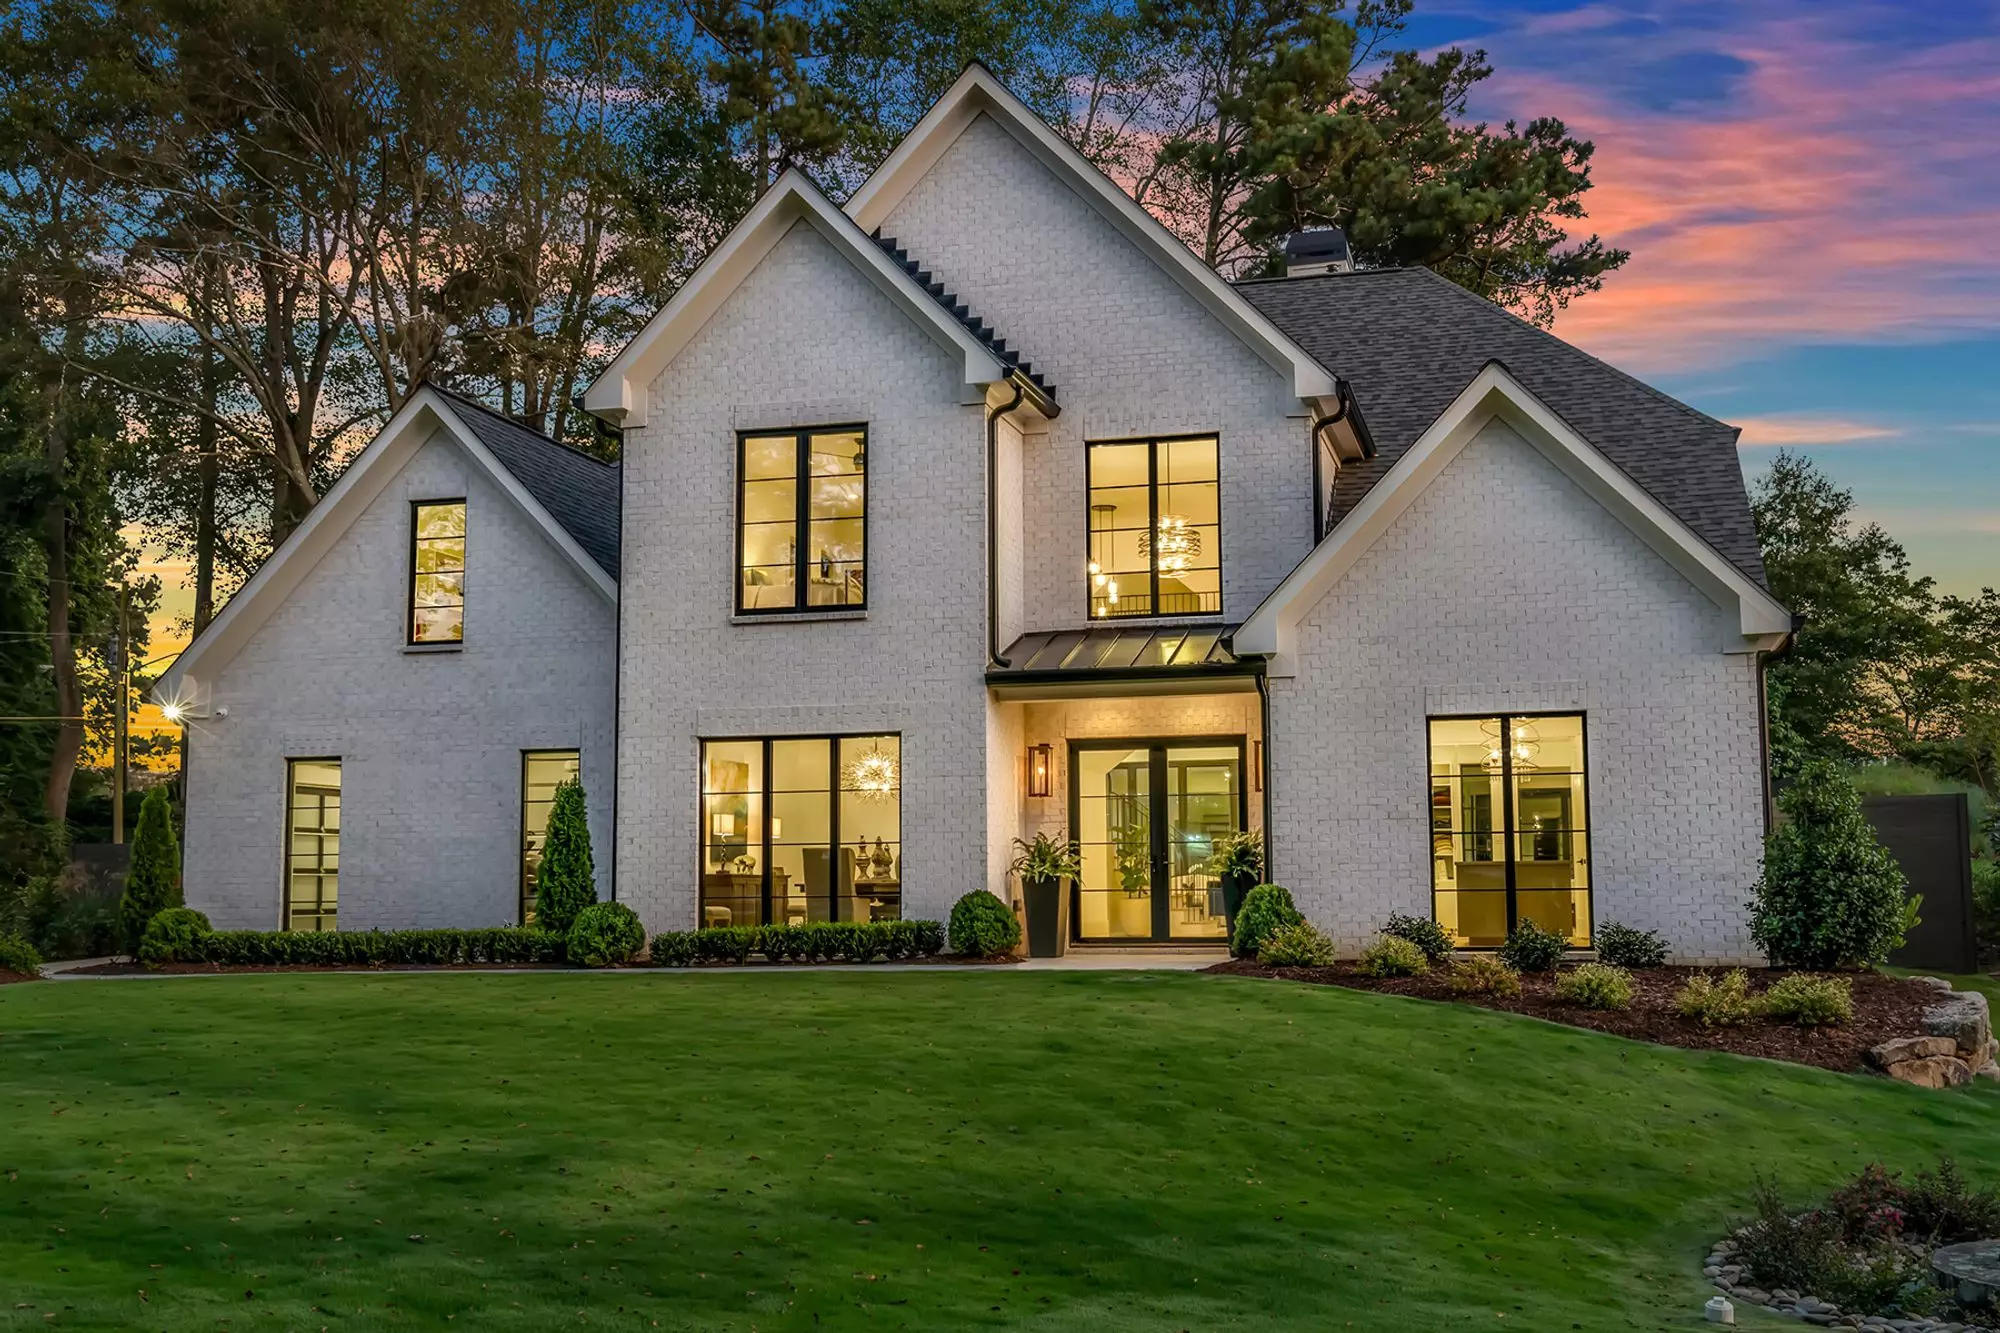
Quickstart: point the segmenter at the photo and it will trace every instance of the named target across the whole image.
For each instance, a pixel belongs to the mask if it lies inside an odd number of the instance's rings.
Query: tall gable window
[[[857,425],[780,433],[746,433],[739,436],[738,579],[736,611],[741,614],[865,608],[866,497],[865,492],[866,429]]]
[[[291,931],[329,931],[337,928],[339,849],[341,822],[341,762],[340,758],[290,759],[287,764],[287,819],[285,860],[284,929]]]
[[[1214,436],[1093,443],[1087,447],[1089,615],[1093,618],[1218,614],[1221,610],[1218,444]]]
[[[409,621],[409,644],[462,643],[463,637],[466,512],[464,499],[415,502],[412,508],[412,546]]]
[[[564,781],[577,778],[580,772],[580,753],[575,750],[524,751],[522,757],[522,798],[521,815],[522,849],[519,920],[524,926],[534,923],[539,870],[547,840],[547,832],[557,787]]]

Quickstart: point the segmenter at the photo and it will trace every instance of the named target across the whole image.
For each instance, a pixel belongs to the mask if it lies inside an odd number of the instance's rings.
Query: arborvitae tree
[[[1906,895],[1906,877],[1864,816],[1860,794],[1837,766],[1823,758],[1807,762],[1778,802],[1784,818],[1766,841],[1763,870],[1751,908],[1751,935],[1775,965],[1816,969],[1872,967],[1883,963],[1916,923],[1918,900]]]
[[[183,900],[180,873],[180,854],[166,788],[158,784],[148,791],[143,801],[120,906],[120,926],[128,951],[136,952],[153,917],[167,908],[180,906]]]
[[[536,927],[567,934],[579,911],[597,900],[584,790],[577,779],[569,779],[557,787],[550,815],[547,837],[537,875]]]

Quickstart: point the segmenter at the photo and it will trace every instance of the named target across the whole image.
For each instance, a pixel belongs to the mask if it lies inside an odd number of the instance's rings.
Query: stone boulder
[[[1875,1068],[1887,1070],[1897,1064],[1913,1060],[1944,1056],[1958,1056],[1957,1040],[1947,1036],[1922,1036],[1894,1039],[1880,1044],[1868,1050],[1867,1059]]]
[[[1925,1032],[1932,1036],[1953,1038],[1961,1057],[1983,1066],[1991,1057],[1988,1052],[1993,1036],[1989,1004],[1984,994],[1977,992],[1956,992],[1939,1004],[1926,1010],[1923,1019]]]
[[[1939,1089],[1963,1086],[1972,1080],[1973,1074],[1971,1067],[1954,1056],[1932,1056],[1902,1061],[1887,1068],[1884,1072],[1892,1079],[1925,1088]]]

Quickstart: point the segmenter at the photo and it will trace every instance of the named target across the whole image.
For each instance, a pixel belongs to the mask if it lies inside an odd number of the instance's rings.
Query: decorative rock
[[[1926,1010],[1923,1019],[1925,1030],[1929,1035],[1954,1038],[1962,1055],[1973,1056],[1984,1053],[1993,1036],[1989,1004],[1984,994],[1977,992],[1955,993],[1945,1002]]]
[[[1952,1291],[1959,1304],[1976,1308],[2000,1305],[2000,1240],[1985,1240],[1940,1247],[1932,1256],[1932,1268],[1940,1286]]]
[[[1964,1061],[1952,1056],[1935,1056],[1926,1058],[1904,1061],[1890,1067],[1885,1071],[1892,1079],[1925,1088],[1936,1089],[1961,1086],[1971,1081],[1972,1071]]]
[[[1889,1040],[1871,1048],[1867,1053],[1867,1061],[1878,1069],[1886,1069],[1905,1061],[1942,1056],[1956,1056],[1958,1052],[1956,1039],[1949,1036],[1916,1036]]]
[[[1918,976],[1910,979],[1945,993],[1953,993],[1954,988],[1951,982],[1943,978],[1932,976]]]

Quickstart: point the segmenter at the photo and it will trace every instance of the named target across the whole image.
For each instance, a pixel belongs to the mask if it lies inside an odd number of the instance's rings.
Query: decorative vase
[[[882,838],[878,836],[870,861],[876,880],[888,879],[894,863],[893,854],[889,852]]]

